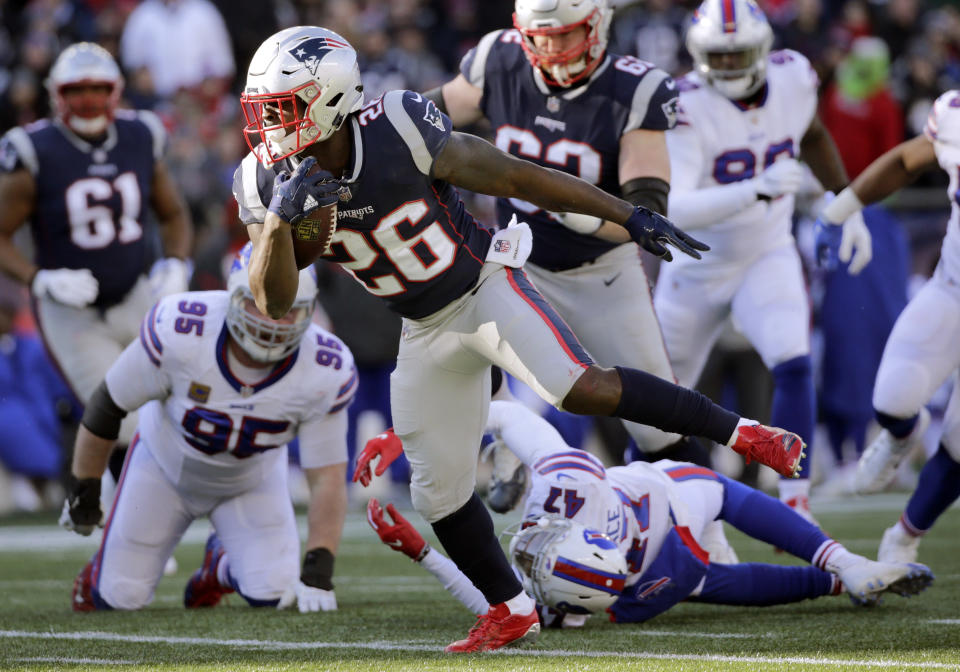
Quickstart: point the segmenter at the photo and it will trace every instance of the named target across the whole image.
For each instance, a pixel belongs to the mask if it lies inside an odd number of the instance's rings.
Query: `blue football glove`
[[[843,233],[843,224],[833,224],[819,217],[814,224],[815,248],[816,259],[819,266],[829,271],[835,270],[839,264],[838,255]]]
[[[657,213],[642,206],[636,206],[633,213],[623,225],[630,235],[632,240],[650,253],[667,261],[671,261],[673,257],[666,245],[671,245],[683,252],[697,259],[702,258],[698,251],[709,251],[709,246],[695,239],[673,225],[668,219]]]
[[[302,161],[292,174],[285,172],[278,174],[274,183],[273,193],[268,209],[285,221],[295,226],[305,217],[318,208],[332,205],[338,201],[341,184],[331,173],[323,170],[308,174],[317,162],[312,156]]]
[[[821,217],[817,219],[814,228],[816,257],[819,265],[829,271],[837,269],[840,265],[849,263],[846,271],[851,275],[856,275],[872,260],[872,238],[860,211],[852,215],[841,225],[832,224]]]

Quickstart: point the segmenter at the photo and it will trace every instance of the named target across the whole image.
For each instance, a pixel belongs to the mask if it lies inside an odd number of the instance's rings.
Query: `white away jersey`
[[[666,134],[671,163],[671,186],[674,191],[693,190],[726,185],[753,178],[779,158],[798,156],[800,142],[816,112],[818,79],[808,60],[796,51],[784,50],[769,54],[766,86],[759,102],[749,108],[720,94],[693,72],[679,81],[680,97],[677,127]],[[791,222],[794,198],[790,194],[768,202],[756,201],[740,212],[694,232],[696,237],[712,247],[700,262],[678,254],[673,263],[684,265],[690,262],[703,266],[736,263],[792,241]],[[683,220],[673,219],[680,228],[684,227]]]
[[[951,205],[951,213],[941,251],[941,266],[954,281],[960,282],[960,91],[952,90],[944,93],[934,103],[923,133],[933,142],[938,162],[949,176],[948,195]]]
[[[357,389],[357,374],[350,351],[339,339],[314,324],[308,328],[297,351],[267,370],[260,381],[240,381],[229,366],[226,318],[230,295],[222,290],[171,295],[158,302],[144,318],[139,339],[130,344],[106,374],[106,383],[112,398],[124,410],[131,411],[145,404],[140,413],[139,436],[173,483],[186,490],[231,494],[255,483],[279,459],[286,459],[286,450],[278,450],[296,436],[300,438],[301,463],[306,469],[346,462],[346,409]]]

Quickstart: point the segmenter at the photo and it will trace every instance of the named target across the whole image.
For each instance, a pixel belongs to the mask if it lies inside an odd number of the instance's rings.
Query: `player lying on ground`
[[[548,522],[520,532],[511,544],[512,558],[529,593],[545,605],[576,614],[590,613],[614,585],[620,587],[609,606],[611,621],[641,623],[686,599],[725,605],[773,605],[847,592],[855,604],[875,605],[885,591],[909,596],[926,588],[934,578],[928,567],[917,564],[875,562],[851,552],[778,500],[704,467],[667,460],[605,469],[593,455],[567,446],[555,428],[518,402],[493,401],[487,427],[532,470],[531,487],[525,503],[524,524],[538,522],[545,514],[573,521],[609,537],[625,562],[626,576],[617,583],[616,562],[608,552],[594,558],[589,553],[577,555],[578,569],[564,568],[556,560],[578,543],[574,535]],[[388,504],[392,525],[384,516],[377,500],[370,500],[367,519],[384,542],[422,564],[473,612],[484,613],[483,596],[441,555],[433,551],[411,525]],[[732,557],[720,528],[722,519],[755,538],[777,546],[814,565],[808,568],[755,563],[717,564],[698,543],[711,534],[721,554]],[[357,469],[369,477],[370,461],[380,455],[379,472],[401,449],[398,438],[387,432],[370,441],[358,458]]]
[[[935,273],[898,317],[886,344],[876,379],[872,403],[882,431],[860,457],[854,483],[859,493],[881,492],[892,482],[900,462],[922,443],[931,418],[925,406],[937,389],[960,368],[960,350],[957,346],[960,333],[960,204],[960,91],[954,90],[942,94],[934,104],[923,134],[898,145],[873,162],[825,210],[820,224],[835,242],[841,237],[836,224],[860,215],[863,206],[879,201],[913,181],[920,174],[938,164],[950,176],[947,193],[952,208]],[[948,404],[939,448],[922,470],[918,484],[899,521],[884,533],[878,555],[880,560],[915,561],[921,538],[960,495],[960,386],[955,384]]]
[[[579,212],[616,222],[643,248],[670,261],[670,246],[697,258],[704,247],[658,214],[615,197],[573,176],[511,157],[481,139],[452,131],[450,121],[433,103],[413,91],[392,91],[364,107],[356,52],[340,35],[319,27],[303,26],[284,30],[267,39],[252,58],[241,103],[248,123],[244,133],[251,149],[234,175],[234,193],[254,247],[250,269],[251,286],[261,311],[276,316],[286,313],[295,294],[297,268],[319,256],[341,265],[404,318],[396,370],[391,374],[391,414],[411,465],[411,490],[414,506],[433,527],[445,549],[492,605],[481,626],[447,648],[451,653],[489,650],[536,636],[540,625],[494,534],[489,512],[474,492],[477,458],[490,391],[490,365],[497,365],[538,392],[543,399],[570,413],[614,416],[681,434],[701,435],[771,465],[787,476],[795,475],[804,444],[795,434],[738,417],[696,392],[631,367],[599,367],[522,271],[532,245],[529,226],[518,223],[495,232],[480,226],[464,208],[456,186],[497,196],[523,198],[549,210]],[[337,224],[330,243],[313,232],[331,234]]]
[[[254,606],[289,606],[296,600],[300,611],[336,610],[332,575],[346,509],[346,409],[356,390],[356,373],[351,352],[340,340],[311,322],[316,296],[316,277],[312,270],[301,271],[294,307],[278,321],[264,317],[254,305],[247,272],[249,243],[234,262],[226,291],[195,292],[172,295],[156,304],[143,321],[139,339],[125,349],[87,405],[75,445],[69,492],[60,524],[85,536],[103,522],[99,483],[123,416],[140,407],[138,434],[132,443],[99,549],[77,577],[73,590],[73,610],[138,609],[150,604],[165,562],[192,521],[208,515],[214,529],[207,542],[203,565],[185,586],[185,607],[215,606],[224,594],[236,591]],[[310,489],[307,548],[298,581],[299,539],[287,484],[287,442],[299,436],[301,460]]]

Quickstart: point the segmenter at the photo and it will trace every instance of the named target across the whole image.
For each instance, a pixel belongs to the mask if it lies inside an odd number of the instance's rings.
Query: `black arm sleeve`
[[[301,581],[306,585],[323,590],[333,590],[332,578],[335,558],[329,549],[321,547],[307,551],[304,558],[301,576]]]
[[[669,183],[659,178],[653,177],[632,178],[621,186],[622,198],[634,205],[640,205],[667,217],[668,197],[670,189]]]
[[[440,111],[445,114],[448,114],[444,99],[442,92],[442,87],[437,87],[425,92],[422,95],[433,102]]]
[[[81,422],[90,432],[101,438],[115,440],[118,436],[121,423],[127,412],[118,407],[111,397],[104,380],[95,390],[86,406]]]

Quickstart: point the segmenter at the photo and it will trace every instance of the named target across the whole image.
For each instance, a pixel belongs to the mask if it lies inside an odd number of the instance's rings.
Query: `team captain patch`
[[[188,397],[193,400],[199,403],[205,403],[208,401],[211,390],[209,386],[198,383],[192,380],[188,392]]]

